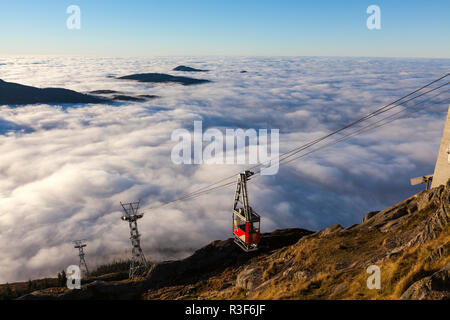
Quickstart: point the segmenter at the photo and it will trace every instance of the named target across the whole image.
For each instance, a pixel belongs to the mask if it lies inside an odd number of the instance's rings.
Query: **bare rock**
[[[426,208],[422,210],[435,210],[432,215],[418,226],[416,236],[410,241],[408,245],[411,246],[424,243],[427,241],[432,240],[438,237],[448,224],[450,220],[450,180],[449,180],[446,187],[442,186],[434,189],[428,193],[422,193],[418,196],[420,207]],[[428,199],[428,202],[425,202],[424,199]]]
[[[440,259],[441,258],[446,257],[449,255],[450,251],[450,243],[448,243],[444,245],[439,247],[432,251],[428,257],[427,256],[427,261],[435,261]]]
[[[311,277],[311,276],[310,272],[306,271],[297,271],[294,275],[294,279],[298,281],[308,281]]]
[[[380,212],[381,211],[371,211],[373,212],[369,212],[366,216],[364,216],[362,223],[365,223],[366,222],[374,216]]]
[[[447,264],[447,266],[439,271],[428,277],[426,277],[418,281],[413,284],[404,292],[400,298],[402,300],[450,300],[450,264]]]
[[[253,266],[251,265],[246,268],[242,272],[238,274],[236,281],[236,286],[247,290],[253,290],[257,287],[261,285],[263,282],[262,277],[263,271],[261,267],[259,266]]]
[[[348,284],[346,283],[340,283],[333,288],[331,292],[332,295],[337,295],[343,292],[348,289]]]
[[[323,230],[319,233],[319,236],[326,236],[340,231],[344,229],[343,228],[341,225],[337,224],[330,226]]]

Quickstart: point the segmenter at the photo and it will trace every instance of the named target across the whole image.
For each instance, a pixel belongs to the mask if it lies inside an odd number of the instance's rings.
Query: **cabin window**
[[[246,223],[244,219],[242,219],[237,215],[235,215],[235,225],[237,225],[237,227],[244,231],[246,230]]]

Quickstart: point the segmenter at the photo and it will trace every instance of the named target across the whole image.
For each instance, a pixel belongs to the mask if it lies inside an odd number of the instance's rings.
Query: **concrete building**
[[[445,126],[439,151],[434,173],[432,180],[432,188],[434,188],[447,183],[448,179],[450,179],[450,105]]]

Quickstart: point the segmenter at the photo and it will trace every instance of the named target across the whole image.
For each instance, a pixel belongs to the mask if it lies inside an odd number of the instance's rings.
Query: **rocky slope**
[[[450,215],[450,180],[447,185],[417,194],[402,202],[383,211],[369,213],[360,224],[345,228],[335,225],[314,233],[299,229],[280,230],[263,236],[260,251],[249,254],[240,251],[231,240],[213,242],[184,260],[154,264],[146,277],[135,281],[95,281],[83,286],[82,290],[53,289],[35,292],[21,299],[450,299],[450,261],[449,257],[450,241],[449,225]],[[368,289],[367,284],[367,268],[372,265],[379,266],[381,273],[381,289]]]
[[[88,284],[82,286],[81,290],[70,291],[64,288],[55,288],[37,291],[20,298],[24,300],[38,300],[43,299],[48,300],[60,300],[107,299],[132,299],[141,298],[143,294],[149,290],[155,290],[175,286],[190,286],[219,275],[228,269],[245,265],[254,259],[265,256],[274,250],[293,244],[306,235],[311,235],[311,231],[300,229],[285,229],[266,234],[261,237],[261,247],[259,251],[250,253],[245,253],[233,243],[233,239],[221,241],[216,241],[198,250],[191,256],[182,260],[164,262],[152,265],[146,277],[132,281],[107,281],[101,278],[87,279]],[[114,275],[108,275],[109,279]]]

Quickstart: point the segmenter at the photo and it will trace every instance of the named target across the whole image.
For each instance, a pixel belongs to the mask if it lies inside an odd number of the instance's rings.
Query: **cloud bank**
[[[0,79],[40,87],[61,87],[82,92],[107,89],[134,95],[158,95],[160,99],[139,103],[74,106],[31,105],[22,107],[0,106],[0,283],[52,275],[78,261],[71,240],[88,239],[86,260],[91,269],[100,263],[130,255],[129,226],[121,220],[120,202],[140,200],[146,214],[139,224],[144,252],[153,261],[183,257],[212,240],[228,238],[231,234],[231,211],[233,187],[193,200],[154,211],[145,211],[146,207],[156,205],[238,172],[241,167],[224,165],[174,165],[171,161],[171,133],[178,128],[192,129],[194,120],[203,120],[204,127],[231,128],[280,129],[280,151],[287,151],[344,125],[446,73],[450,65],[450,60],[410,59],[324,58],[203,57],[134,59],[63,57],[19,57],[0,59]],[[437,105],[371,133],[365,134],[282,167],[277,175],[254,179],[249,187],[251,205],[262,217],[263,232],[285,227],[317,229],[336,223],[346,226],[359,222],[368,211],[382,209],[419,191],[421,187],[409,187],[409,178],[432,173],[448,105]],[[186,65],[210,71],[201,75],[212,83],[188,87],[166,84],[159,85],[116,80],[110,77],[137,73],[158,72],[191,77],[188,73],[171,71],[176,65]]]

